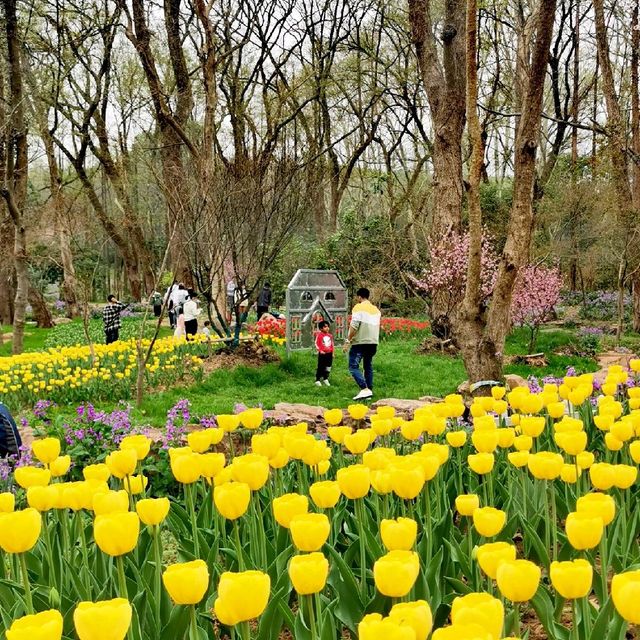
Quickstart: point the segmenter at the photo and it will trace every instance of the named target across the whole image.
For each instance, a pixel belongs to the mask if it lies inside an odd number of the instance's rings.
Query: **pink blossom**
[[[529,265],[521,269],[516,279],[512,298],[511,309],[512,320],[514,325],[519,326],[537,327],[550,318],[552,312],[559,299],[562,281],[558,268],[550,268],[543,266]]]

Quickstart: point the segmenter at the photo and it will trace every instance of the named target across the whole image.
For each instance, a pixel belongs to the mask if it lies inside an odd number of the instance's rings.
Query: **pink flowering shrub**
[[[534,350],[540,325],[550,318],[554,308],[559,300],[562,283],[562,279],[558,268],[551,268],[540,265],[534,265],[530,264],[521,270],[516,278],[511,305],[511,315],[513,324],[517,326],[527,326],[530,330],[529,352]]]
[[[432,247],[430,264],[420,277],[412,277],[415,287],[436,299],[443,304],[449,313],[462,301],[466,284],[467,266],[469,247],[469,236],[467,232],[460,234],[454,232],[445,237],[436,245]],[[489,235],[485,234],[482,241],[481,266],[481,281],[482,295],[484,300],[488,299],[492,292],[498,268],[499,260]]]

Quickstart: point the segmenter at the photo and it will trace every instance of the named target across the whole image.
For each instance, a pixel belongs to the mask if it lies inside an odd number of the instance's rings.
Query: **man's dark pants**
[[[119,338],[119,328],[105,329],[105,342],[107,345],[117,341]]]
[[[377,345],[373,344],[357,344],[351,346],[349,353],[349,371],[361,390],[367,388],[373,391],[373,369],[372,362],[377,350]],[[360,365],[361,361],[363,365],[364,377],[360,369]]]

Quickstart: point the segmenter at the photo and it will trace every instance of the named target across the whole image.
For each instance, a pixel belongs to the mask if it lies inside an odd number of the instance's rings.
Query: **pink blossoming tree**
[[[511,316],[513,325],[528,327],[530,331],[529,350],[532,353],[535,348],[540,326],[551,317],[553,310],[559,299],[562,285],[562,280],[559,269],[530,264],[520,271],[515,283],[511,305]]]

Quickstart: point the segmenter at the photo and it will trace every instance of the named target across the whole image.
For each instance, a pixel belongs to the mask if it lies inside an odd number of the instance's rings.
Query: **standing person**
[[[154,315],[156,317],[160,317],[162,310],[162,297],[160,293],[156,291],[154,291],[151,297],[151,303],[153,307]]]
[[[357,303],[352,310],[352,317],[347,338],[344,344],[344,350],[349,349],[349,371],[360,388],[359,393],[352,399],[357,400],[371,398],[373,394],[373,366],[372,362],[377,350],[379,339],[380,321],[381,317],[380,310],[369,301],[370,291],[366,288],[360,288],[356,293],[356,299]],[[360,370],[360,362],[363,362],[364,377]]]
[[[193,290],[188,290],[188,298],[183,305],[183,310],[185,326],[185,330],[187,338],[188,339],[196,334],[198,329],[198,323],[197,319],[202,310],[198,308],[197,299],[197,293]]]
[[[176,328],[176,324],[177,316],[176,311],[174,307],[174,292],[176,291],[177,287],[176,283],[174,283],[168,287],[164,297],[164,301],[167,307],[169,320],[171,328],[174,329]]]
[[[232,320],[234,310],[236,305],[235,303],[236,283],[232,278],[227,284],[226,288],[227,308],[227,323],[230,324]]]
[[[257,320],[259,321],[264,314],[269,312],[269,307],[271,303],[272,297],[272,291],[269,282],[265,282],[257,300]]]
[[[121,327],[121,312],[125,309],[127,305],[119,302],[113,294],[112,294],[107,297],[108,302],[103,311],[103,320],[105,336],[105,342],[107,345],[117,341],[119,338],[119,331]]]
[[[0,458],[11,456],[18,456],[22,442],[16,423],[9,410],[1,401],[0,404]]]
[[[330,323],[324,320],[319,323],[315,343],[318,356],[316,374],[316,379],[315,386],[322,386],[323,385],[330,386],[329,375],[331,371],[333,358],[334,346],[334,340],[330,330]]]

